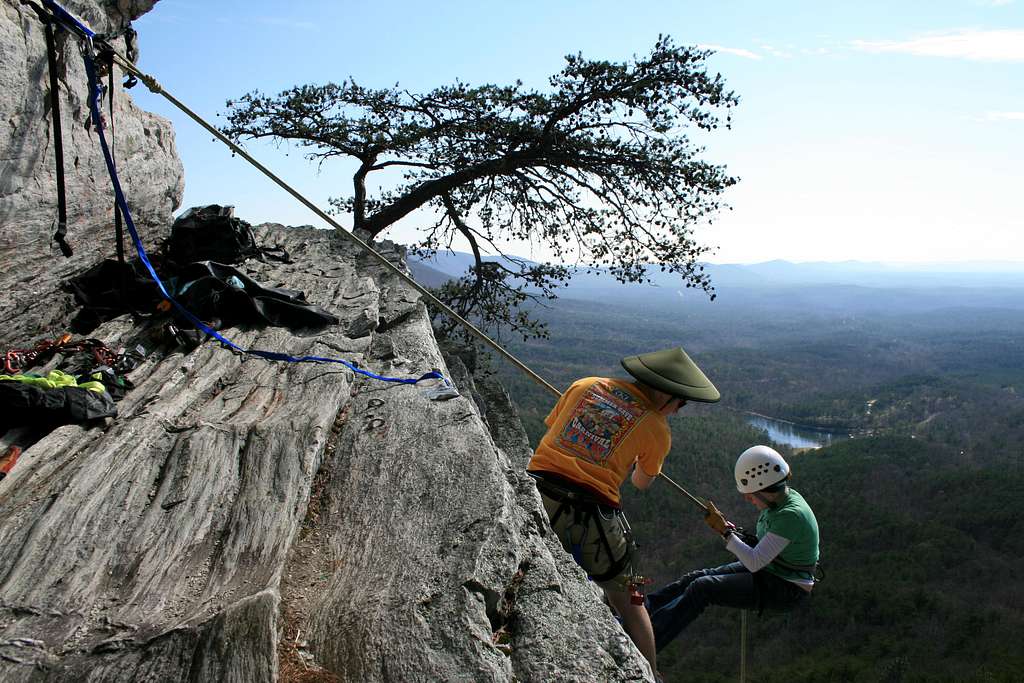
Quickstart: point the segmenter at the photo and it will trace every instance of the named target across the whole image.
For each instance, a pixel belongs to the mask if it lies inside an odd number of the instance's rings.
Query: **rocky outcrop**
[[[494,381],[477,379],[455,355],[445,362],[417,291],[329,232],[264,225],[257,233],[262,243],[282,243],[295,258],[292,264],[247,261],[241,268],[260,283],[297,289],[339,317],[340,324],[319,330],[231,328],[224,334],[243,347],[346,359],[384,375],[414,377],[434,367],[456,378],[462,397],[434,402],[421,387],[370,380],[340,365],[270,362],[226,350],[209,341],[189,353],[157,334],[160,322],[122,316],[90,333],[111,346],[146,347],[146,360],[129,375],[136,387],[120,402],[118,418],[90,426],[70,425],[33,437],[0,491],[0,681],[266,681],[279,680],[414,681],[649,681],[649,670],[591,585],[550,534],[536,491],[524,472],[529,447],[508,398]],[[65,75],[69,174],[72,244],[89,245],[65,261],[48,245],[54,209],[41,34],[33,16],[9,0],[2,5],[3,79],[19,92],[4,143],[0,201],[0,263],[4,344],[23,346],[65,331],[73,309],[59,285],[109,252],[111,214],[104,169],[92,138],[85,138],[80,66],[67,59]],[[118,94],[119,141],[122,177],[148,247],[155,246],[181,193],[181,173],[169,127]],[[118,2],[116,7],[69,3],[101,31],[147,8],[150,2]],[[395,263],[403,256],[395,248],[381,245]]]
[[[72,300],[58,289],[58,284],[104,254],[114,254],[113,194],[95,133],[88,125],[87,81],[77,42],[60,32],[57,38],[60,107],[63,132],[68,221],[68,240],[76,255],[66,260],[51,239],[56,227],[57,197],[49,82],[44,29],[34,12],[16,0],[5,0],[0,6],[0,111],[4,112],[0,127],[0,262],[6,265],[0,273],[0,319],[5,321],[0,340],[8,343],[58,331]],[[161,236],[183,195],[184,177],[169,121],[140,110],[122,88],[116,88],[114,102],[114,145],[121,180],[142,234],[152,242]],[[113,33],[152,7],[156,0],[121,0],[103,3],[86,0],[62,3],[100,33]],[[123,53],[124,37],[111,41]],[[30,310],[30,316],[17,315]]]
[[[433,402],[420,388],[365,379],[338,365],[273,363],[238,355],[209,343],[190,353],[158,346],[131,376],[137,387],[120,404],[120,416],[103,427],[61,426],[28,449],[0,491],[0,678],[7,680],[274,680],[278,673],[320,667],[344,680],[379,681],[644,680],[647,668],[582,573],[551,537],[535,489],[523,470],[529,450],[504,391],[488,383],[478,388],[465,373],[459,398]],[[298,262],[290,265],[249,262],[244,270],[259,281],[300,288],[343,320],[325,331],[229,330],[228,337],[246,347],[345,358],[388,376],[416,376],[433,367],[449,371],[435,343],[423,305],[414,289],[321,231],[290,229],[261,239],[284,243]],[[146,344],[148,332],[123,316],[93,332],[112,345]],[[352,337],[346,322],[364,317],[378,321],[374,330]],[[474,395],[487,402],[490,426],[483,420]]]

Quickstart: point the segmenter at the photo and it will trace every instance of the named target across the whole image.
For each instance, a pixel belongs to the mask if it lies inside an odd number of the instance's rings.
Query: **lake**
[[[850,438],[850,434],[846,432],[834,432],[822,431],[800,426],[793,423],[764,416],[747,414],[744,419],[755,428],[766,431],[769,439],[774,442],[795,448],[814,449],[829,445],[834,442]]]

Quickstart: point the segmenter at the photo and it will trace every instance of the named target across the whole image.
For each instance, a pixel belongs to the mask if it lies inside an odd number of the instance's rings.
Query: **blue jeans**
[[[701,614],[709,604],[744,609],[757,609],[790,610],[807,597],[807,593],[797,585],[763,571],[752,574],[740,562],[733,562],[722,566],[694,571],[648,596],[646,602],[654,630],[658,652]]]

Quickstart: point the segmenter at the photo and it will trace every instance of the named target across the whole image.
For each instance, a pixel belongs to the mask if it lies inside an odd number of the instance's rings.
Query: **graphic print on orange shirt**
[[[635,396],[628,391],[598,383],[593,385],[586,390],[557,439],[557,445],[561,450],[594,464],[603,466],[647,410]]]

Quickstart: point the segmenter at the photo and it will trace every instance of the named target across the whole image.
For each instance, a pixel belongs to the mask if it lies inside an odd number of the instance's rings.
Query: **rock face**
[[[344,680],[379,681],[645,680],[646,666],[579,570],[551,537],[532,482],[524,472],[529,446],[502,389],[459,372],[463,397],[441,402],[430,400],[421,388],[364,378],[341,366],[277,363],[239,356],[209,343],[190,353],[158,346],[131,376],[137,387],[120,403],[120,415],[104,427],[63,426],[30,447],[0,489],[0,677],[4,680],[274,680],[280,673],[318,666]],[[297,261],[291,265],[248,262],[244,270],[260,282],[287,284],[338,315],[343,323],[327,330],[297,334],[280,328],[226,331],[241,346],[349,359],[380,374],[406,377],[437,367],[449,374],[416,291],[322,231],[263,228],[262,241],[283,243]],[[113,346],[146,343],[148,332],[125,316],[106,323],[92,334]],[[375,330],[348,337],[346,320],[376,319]],[[470,394],[487,401],[490,428]]]
[[[129,375],[136,387],[119,403],[119,417],[96,426],[61,426],[30,444],[0,489],[0,681],[265,681],[298,679],[360,681],[650,681],[650,671],[584,576],[552,537],[532,481],[524,474],[528,443],[504,391],[491,381],[476,382],[457,357],[443,358],[417,291],[328,232],[266,225],[257,231],[261,243],[280,243],[292,253],[294,264],[247,262],[239,268],[261,283],[298,289],[342,320],[324,330],[228,328],[223,334],[244,347],[346,359],[383,375],[409,377],[433,368],[456,378],[462,397],[434,402],[416,385],[382,383],[338,365],[271,362],[232,353],[209,341],[192,352],[153,339],[156,322],[119,317],[90,333],[112,347],[146,345],[147,359]],[[109,202],[94,142],[69,134],[67,158],[79,157],[80,178],[68,193],[78,198],[70,240],[83,246],[72,260],[56,262],[48,244],[53,204],[42,80],[42,37],[33,17],[7,1],[3,6],[4,82],[24,80],[17,130],[5,140],[0,255],[5,291],[20,278],[25,291],[3,301],[4,344],[23,346],[66,330],[72,307],[58,290],[61,280],[100,259],[109,229]],[[123,166],[139,166],[126,191],[150,230],[142,238],[151,250],[180,194],[181,175],[168,127],[124,101],[121,130],[139,130],[138,148],[120,148]],[[105,16],[96,7],[73,3],[71,8],[102,30]],[[149,3],[120,3],[111,16],[133,16]],[[387,257],[400,263],[401,253],[383,244]]]
[[[68,222],[68,241],[76,255],[66,260],[51,239],[56,227],[57,197],[49,80],[44,28],[33,11],[14,0],[0,3],[0,111],[5,112],[0,130],[0,263],[6,264],[0,276],[0,319],[6,321],[0,340],[22,340],[45,333],[58,332],[71,300],[57,289],[58,283],[97,259],[97,251],[114,254],[113,194],[95,133],[88,127],[87,81],[77,42],[60,31],[57,38],[60,108],[63,133]],[[123,88],[117,87],[114,100],[114,147],[120,177],[142,234],[151,241],[161,236],[185,189],[183,171],[175,149],[173,129],[168,121],[138,109]],[[96,2],[86,0],[61,3],[100,33],[113,33],[154,6],[155,0]],[[124,55],[124,38],[111,42]],[[28,310],[32,316],[15,315]]]

